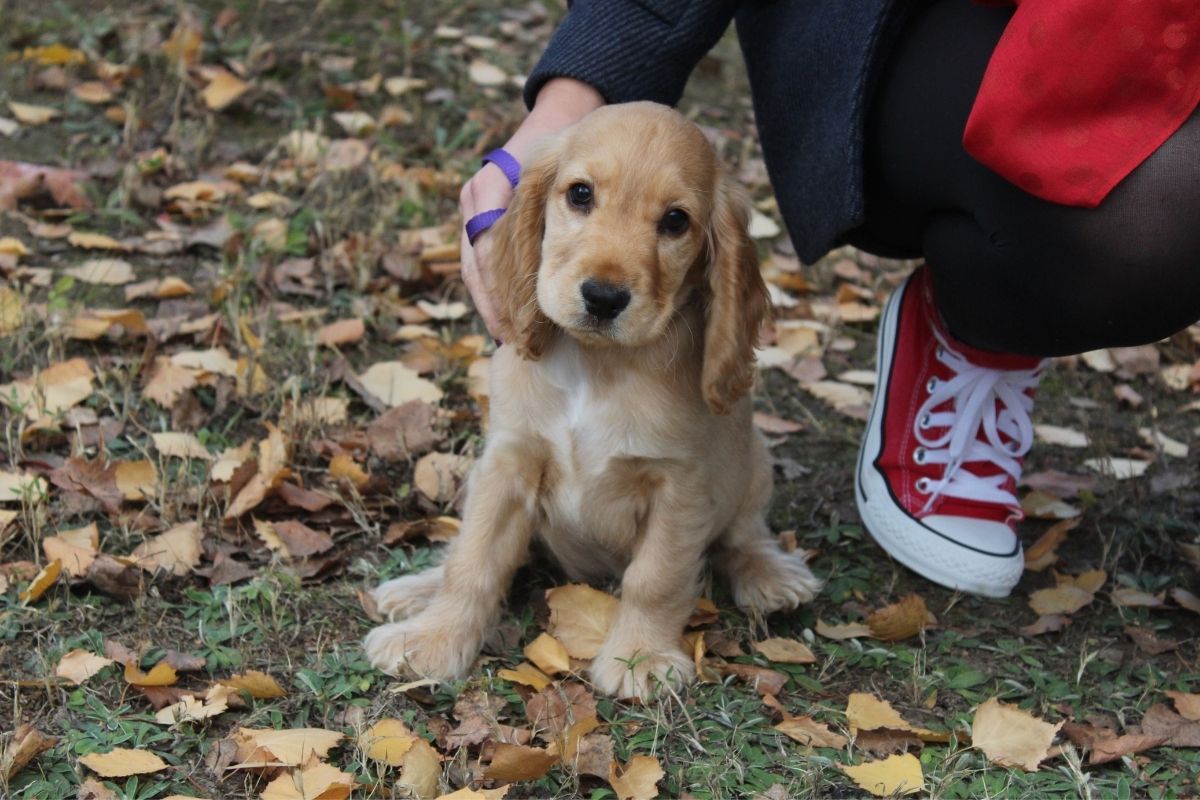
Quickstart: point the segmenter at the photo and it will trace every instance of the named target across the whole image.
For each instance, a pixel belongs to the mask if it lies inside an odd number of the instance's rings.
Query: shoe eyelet
[[[927,393],[932,394],[935,390],[938,384],[938,380],[935,376],[929,379],[926,385],[926,389]]]
[[[940,360],[944,358],[946,350],[943,346],[939,345],[936,350],[936,357]]]
[[[927,413],[921,417],[918,422],[919,429],[925,430],[929,428],[931,424],[931,415]]]
[[[919,465],[925,465],[926,449],[923,447],[918,447],[913,451],[912,460]]]
[[[928,494],[931,492],[930,481],[927,477],[922,477],[915,482],[915,487],[916,491],[922,494]]]

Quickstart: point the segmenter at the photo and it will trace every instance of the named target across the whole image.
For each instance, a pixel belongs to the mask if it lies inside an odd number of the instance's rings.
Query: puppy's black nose
[[[611,320],[616,318],[628,305],[631,299],[630,292],[623,288],[607,283],[589,279],[582,284],[581,291],[587,313],[601,320]]]

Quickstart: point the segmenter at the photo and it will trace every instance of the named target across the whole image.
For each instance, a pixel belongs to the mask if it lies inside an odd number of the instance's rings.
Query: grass
[[[214,773],[223,738],[235,727],[315,727],[357,733],[381,718],[398,717],[430,741],[454,724],[456,700],[474,690],[498,699],[495,723],[527,725],[524,694],[497,675],[546,624],[544,590],[561,582],[551,566],[537,562],[518,575],[496,645],[467,682],[404,690],[365,663],[359,643],[370,625],[355,592],[434,562],[438,548],[418,540],[389,548],[379,542],[389,522],[454,512],[414,493],[412,465],[365,460],[377,482],[365,493],[332,484],[340,503],[304,521],[333,535],[338,562],[315,581],[257,547],[249,524],[220,523],[225,498],[210,495],[204,464],[159,460],[149,445],[150,432],[191,429],[213,454],[256,437],[296,399],[334,394],[350,401],[351,424],[294,429],[291,467],[310,485],[322,485],[332,449],[362,450],[354,434],[376,416],[337,376],[341,360],[355,371],[398,354],[399,309],[418,296],[433,300],[462,297],[459,282],[425,271],[414,282],[394,279],[353,255],[317,278],[307,295],[274,291],[267,272],[285,258],[328,257],[352,234],[385,247],[398,231],[455,222],[456,184],[520,117],[516,88],[480,89],[465,77],[471,49],[431,34],[440,23],[498,37],[504,44],[485,57],[514,73],[526,73],[550,28],[537,13],[519,9],[529,45],[497,33],[512,11],[490,0],[473,3],[317,3],[310,9],[274,2],[230,3],[241,19],[222,34],[213,25],[226,3],[191,4],[206,27],[206,61],[255,65],[256,99],[217,115],[198,104],[194,85],[131,31],[166,38],[175,24],[174,9],[122,6],[105,15],[81,1],[6,7],[6,53],[58,41],[145,69],[121,97],[138,126],[113,125],[97,110],[38,84],[38,69],[18,60],[0,65],[0,99],[55,105],[65,120],[5,142],[6,157],[37,162],[98,164],[92,209],[67,218],[72,227],[126,237],[154,231],[160,207],[143,203],[146,186],[161,188],[238,160],[275,165],[279,138],[290,130],[319,128],[337,136],[329,115],[349,100],[330,88],[379,73],[424,76],[436,94],[353,99],[372,114],[394,101],[413,114],[412,124],[384,130],[372,142],[380,163],[402,164],[405,177],[389,183],[375,167],[280,188],[295,202],[281,253],[268,250],[251,232],[275,212],[228,206],[234,236],[226,247],[128,256],[141,277],[176,274],[198,290],[188,301],[134,302],[149,318],[216,313],[219,327],[187,348],[220,343],[262,367],[270,382],[261,394],[239,393],[231,380],[197,388],[185,411],[165,409],[141,395],[151,357],[183,346],[118,335],[80,343],[53,323],[92,308],[127,306],[120,290],[59,277],[59,270],[90,257],[59,240],[39,239],[29,264],[52,267],[56,277],[44,288],[18,284],[30,308],[44,303],[0,349],[0,383],[78,355],[98,369],[97,389],[83,406],[122,423],[122,433],[101,449],[112,460],[156,460],[162,487],[144,511],[157,528],[199,518],[209,534],[206,566],[220,544],[241,548],[251,576],[233,585],[213,585],[199,575],[150,579],[130,601],[60,582],[35,604],[21,603],[15,586],[0,596],[0,693],[11,728],[30,723],[59,741],[0,790],[13,799],[73,797],[88,774],[77,758],[119,746],[152,748],[173,766],[165,772],[106,782],[117,798],[256,797],[263,784],[252,776]],[[770,634],[803,640],[818,657],[808,666],[771,665],[788,674],[782,705],[845,732],[845,697],[861,690],[886,698],[912,722],[953,731],[950,744],[922,747],[919,756],[931,797],[1174,797],[1200,794],[1198,751],[1161,747],[1102,766],[1088,766],[1071,744],[1032,773],[991,765],[968,741],[975,706],[994,696],[1053,721],[1101,714],[1131,725],[1169,689],[1197,691],[1200,619],[1186,611],[1117,607],[1103,593],[1060,633],[1028,638],[1017,631],[1035,618],[1025,601],[1049,576],[1029,573],[1009,600],[985,601],[932,587],[888,560],[857,524],[850,472],[863,426],[802,393],[791,379],[774,370],[763,374],[758,407],[807,426],[772,449],[784,464],[770,516],[774,530],[795,530],[799,545],[819,551],[813,566],[828,584],[814,605],[766,621]],[[754,690],[732,677],[643,705],[597,700],[619,762],[651,754],[663,765],[662,797],[850,797],[859,793],[837,767],[876,757],[859,747],[803,749],[773,729],[771,712]],[[1195,540],[1200,521],[1196,461],[1160,457],[1145,479],[1102,483],[1076,500],[1085,520],[1059,551],[1069,572],[1102,566],[1117,585],[1156,592],[1197,583],[1175,545]],[[1147,374],[1127,379],[1146,401],[1133,411],[1112,398],[1115,377],[1065,363],[1043,380],[1038,420],[1083,429],[1093,441],[1086,452],[1036,445],[1026,469],[1078,472],[1081,459],[1145,448],[1136,429],[1148,425],[1195,444],[1200,417],[1179,410],[1190,398]],[[102,653],[107,639],[130,647],[148,669],[170,649],[202,657],[205,665],[180,681],[191,688],[253,668],[276,675],[289,694],[202,722],[164,726],[113,665],[78,688],[49,678],[62,655],[78,647]],[[695,79],[681,108],[712,132],[725,161],[753,176],[759,156],[734,43],[726,39]],[[59,531],[98,521],[103,552],[127,553],[146,536],[137,514],[107,515],[53,493],[47,503],[27,503],[0,549],[0,563],[43,560],[41,541]],[[844,622],[914,591],[922,595],[940,624],[907,642],[833,641],[813,634],[817,621]],[[464,363],[441,358],[430,376],[446,393],[443,452],[473,453],[483,438]],[[3,464],[53,467],[71,451],[70,441],[29,433],[17,408],[4,416]],[[510,793],[511,797],[614,798],[606,781],[559,767]],[[391,797],[395,776],[350,743],[335,758],[359,780],[356,797]],[[805,272],[822,297],[834,291],[837,259],[857,259],[877,291],[897,266],[847,249]],[[854,347],[823,355],[830,374],[872,365],[874,333],[870,325],[838,328]],[[313,347],[312,332],[321,321],[348,317],[368,320],[367,337],[337,350]],[[745,644],[765,634],[735,610],[719,584],[712,595],[723,612],[712,629]],[[446,750],[443,789],[462,786],[478,770],[479,747]],[[1179,641],[1177,650],[1149,657],[1124,636],[1130,624]],[[1197,339],[1184,334],[1158,346],[1165,364],[1196,361]],[[279,302],[324,311],[320,321],[299,325],[281,322]],[[479,329],[469,317],[437,326],[445,346]],[[35,244],[22,222],[4,216],[0,232]],[[351,69],[322,69],[322,58],[355,55]],[[754,197],[768,208],[769,186],[751,180]],[[787,259],[787,243],[775,242],[763,254]],[[1048,524],[1030,521],[1024,529],[1027,544]],[[757,654],[735,661],[767,666]]]

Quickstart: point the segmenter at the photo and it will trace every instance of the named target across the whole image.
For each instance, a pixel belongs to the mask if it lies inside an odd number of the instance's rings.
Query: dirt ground
[[[547,591],[565,580],[541,560],[520,571],[495,640],[464,683],[412,686],[372,670],[359,645],[373,623],[362,590],[432,563],[455,527],[461,471],[482,446],[486,387],[478,380],[491,348],[457,275],[457,190],[484,152],[501,143],[522,116],[519,87],[563,11],[556,3],[437,2],[9,2],[0,2],[0,161],[80,169],[77,195],[38,193],[0,165],[0,386],[5,388],[0,474],[44,479],[43,488],[0,503],[0,696],[7,710],[0,796],[16,798],[331,797],[482,796],[507,784],[507,797],[827,797],[896,790],[856,784],[843,768],[908,753],[919,766],[924,793],[938,797],[1176,797],[1200,795],[1200,725],[1186,698],[1200,691],[1200,466],[1200,326],[1153,345],[1059,360],[1041,382],[1035,422],[1046,425],[1026,462],[1031,517],[1020,529],[1027,551],[1064,516],[1076,524],[1006,600],[966,597],[924,582],[889,559],[861,529],[853,501],[853,471],[874,358],[875,312],[911,265],[841,248],[813,266],[800,266],[781,227],[761,158],[736,42],[730,35],[698,67],[680,109],[700,126],[755,200],[765,274],[779,292],[756,401],[777,464],[771,528],[802,549],[827,585],[814,604],[757,624],[738,611],[719,583],[707,593],[719,611],[696,618],[707,681],[644,705],[593,696],[578,663],[543,689],[511,678],[526,646],[551,624]],[[347,777],[327,789],[279,788],[313,763],[239,769],[238,729],[325,729],[346,737],[320,760]],[[980,742],[978,709],[993,697],[1061,728],[1037,769],[1010,766]],[[234,692],[226,712],[188,721],[156,721],[163,707],[254,669],[272,676],[283,693]],[[101,563],[26,595],[36,573],[54,560],[45,540],[95,524]],[[867,634],[831,639],[827,625],[858,623],[913,594],[936,620],[894,641]],[[409,390],[438,393],[437,413],[394,416],[366,376],[373,365],[401,361]],[[947,734],[938,741],[856,725],[847,703],[860,692],[888,701],[909,723]],[[1030,606],[1033,593],[1098,569],[1099,582],[1078,609],[1048,621]],[[135,557],[144,541],[195,523],[194,550],[155,570]],[[156,753],[166,763],[157,770],[107,777],[87,760],[117,747]],[[87,392],[62,408],[45,408],[50,367],[88,369]],[[381,720],[400,720],[415,755],[381,760],[368,735]],[[78,649],[118,661],[77,685],[57,673],[63,656]],[[572,727],[534,717],[554,702],[590,727],[573,759],[561,756]],[[805,746],[775,725],[810,716],[840,740]],[[809,664],[770,659],[752,646],[770,635],[807,646]],[[170,657],[180,675],[156,688],[136,676]],[[127,280],[97,276],[96,259],[115,259],[133,268]],[[53,739],[38,756],[18,757],[31,729]],[[153,435],[190,434],[186,458]],[[131,490],[120,464],[153,471]],[[59,112],[42,124],[16,102]],[[132,285],[177,277],[188,290],[156,283],[129,295]]]

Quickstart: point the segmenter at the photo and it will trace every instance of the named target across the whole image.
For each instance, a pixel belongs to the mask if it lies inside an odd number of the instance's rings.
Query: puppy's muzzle
[[[629,305],[631,298],[630,290],[605,282],[589,279],[582,283],[580,291],[587,314],[603,322],[614,320]]]

